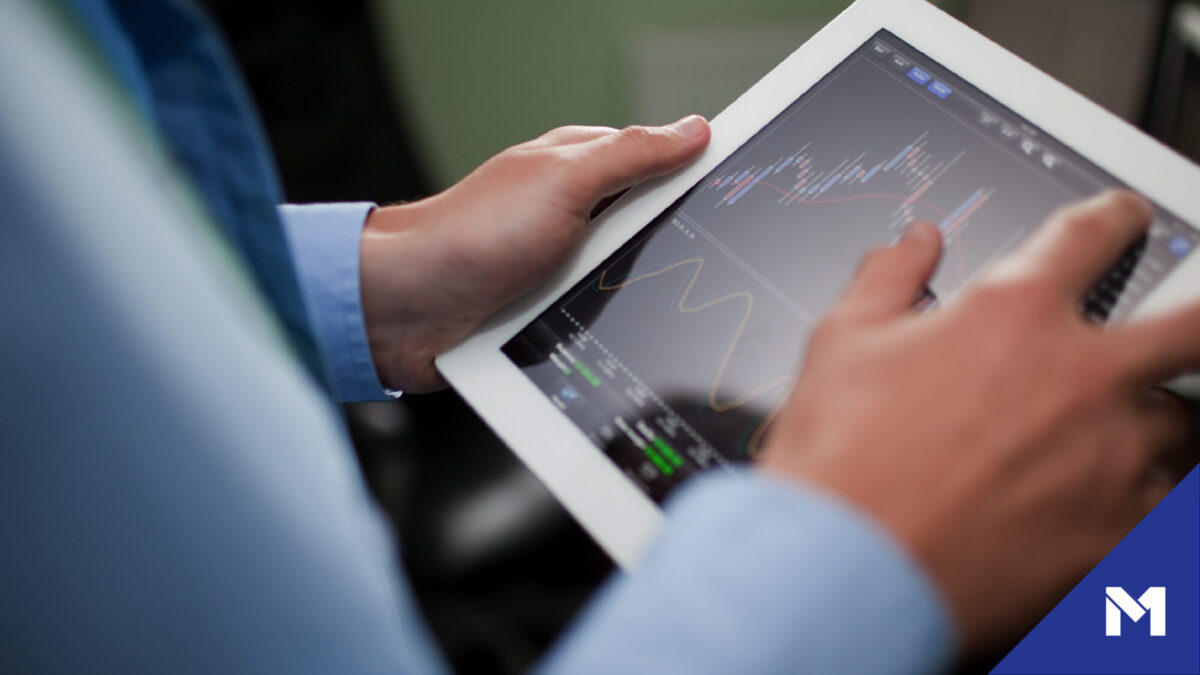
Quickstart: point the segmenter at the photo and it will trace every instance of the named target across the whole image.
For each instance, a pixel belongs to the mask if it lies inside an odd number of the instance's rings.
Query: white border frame
[[[670,177],[650,182],[631,190],[594,221],[591,236],[558,276],[501,312],[468,339],[436,360],[439,370],[611,556],[623,567],[631,567],[661,525],[662,513],[499,349],[509,340],[634,235],[877,32],[885,28],[1147,196],[1190,223],[1200,223],[1200,202],[1194,195],[1200,184],[1200,168],[923,0],[858,0],[712,120],[712,139],[706,151],[693,164]],[[1135,309],[1138,316],[1170,309],[1200,288],[1200,255],[1191,257]]]

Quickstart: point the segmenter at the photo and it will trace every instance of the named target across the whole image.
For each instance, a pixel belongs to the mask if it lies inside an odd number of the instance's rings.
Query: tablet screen
[[[789,391],[810,331],[843,291],[864,252],[897,240],[907,224],[921,219],[938,225],[945,240],[945,256],[929,288],[938,303],[949,303],[983,266],[1008,252],[1057,207],[1122,183],[887,31],[881,30],[504,346],[503,351],[547,397],[652,498],[659,500],[690,474],[747,460],[762,448],[775,412]],[[1118,288],[1101,292],[1091,300],[1103,314],[1122,316],[1200,243],[1195,232],[1162,210],[1145,246]]]

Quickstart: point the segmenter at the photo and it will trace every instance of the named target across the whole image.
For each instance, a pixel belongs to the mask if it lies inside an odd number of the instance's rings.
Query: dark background
[[[612,563],[452,391],[423,396],[405,396],[396,402],[347,405],[346,412],[362,466],[375,496],[393,520],[411,579],[430,625],[453,666],[461,672],[519,673],[535,660],[612,570]],[[371,200],[381,204],[427,196],[436,186],[418,159],[415,131],[394,102],[405,97],[384,74],[367,7],[362,0],[310,0],[301,2],[210,0],[205,3],[224,31],[244,71],[272,141],[289,202]],[[1196,57],[1177,35],[1166,2],[1144,2],[1157,29],[1143,48],[1149,56],[1134,75],[1142,86],[1140,113],[1125,114],[1195,158],[1200,152],[1200,89]],[[1010,3],[960,2],[959,13],[986,33],[1072,84],[1071,78],[1055,72],[1051,61],[1038,62],[1037,45],[1021,44],[1031,32],[999,21],[989,30],[989,8]],[[1087,12],[1087,0],[1074,0],[1065,11]]]
[[[463,673],[513,673],[527,669],[614,567],[608,558],[453,391],[402,398],[398,401],[349,405],[346,411],[358,455],[369,484],[397,530],[407,570],[430,625],[453,666]],[[403,114],[390,102],[364,3],[353,0],[330,0],[286,3],[213,0],[206,4],[223,31],[243,70],[272,143],[289,202],[372,201],[383,204],[427,196],[432,189],[418,164]]]

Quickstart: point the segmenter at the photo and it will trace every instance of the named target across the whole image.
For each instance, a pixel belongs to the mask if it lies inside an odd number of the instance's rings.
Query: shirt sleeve
[[[399,565],[391,532],[365,485],[343,425],[324,393],[254,316],[262,310],[231,275],[165,160],[144,145],[105,96],[92,64],[75,56],[46,3],[0,1],[0,306],[0,672],[9,673],[388,673],[441,673],[443,665]]]
[[[378,378],[368,345],[360,293],[359,260],[361,235],[367,216],[376,207],[371,202],[280,206],[279,210],[301,286],[302,294],[334,395],[339,402],[388,399],[399,394],[384,389]]]
[[[834,496],[754,472],[743,475],[700,476],[669,504],[666,529],[636,571],[615,577],[540,668],[542,673],[671,672],[706,673],[849,673],[900,674],[933,673],[948,667],[955,643],[947,613],[924,573],[897,544],[872,521]]]

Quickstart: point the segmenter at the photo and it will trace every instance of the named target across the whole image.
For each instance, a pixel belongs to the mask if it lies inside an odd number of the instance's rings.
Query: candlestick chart
[[[1064,200],[1063,191],[1023,165],[1028,160],[940,107],[941,101],[868,54],[854,57],[746,141],[556,303],[522,334],[521,353],[568,355],[584,363],[595,378],[575,387],[573,371],[530,357],[527,372],[550,395],[571,389],[555,403],[653,494],[665,457],[651,454],[653,436],[677,445],[697,467],[753,455],[766,443],[770,425],[802,363],[811,331],[842,294],[867,251],[894,243],[911,223],[925,220],[937,226],[944,240],[943,259],[928,288],[941,304],[951,303],[979,270],[1008,251]]]

